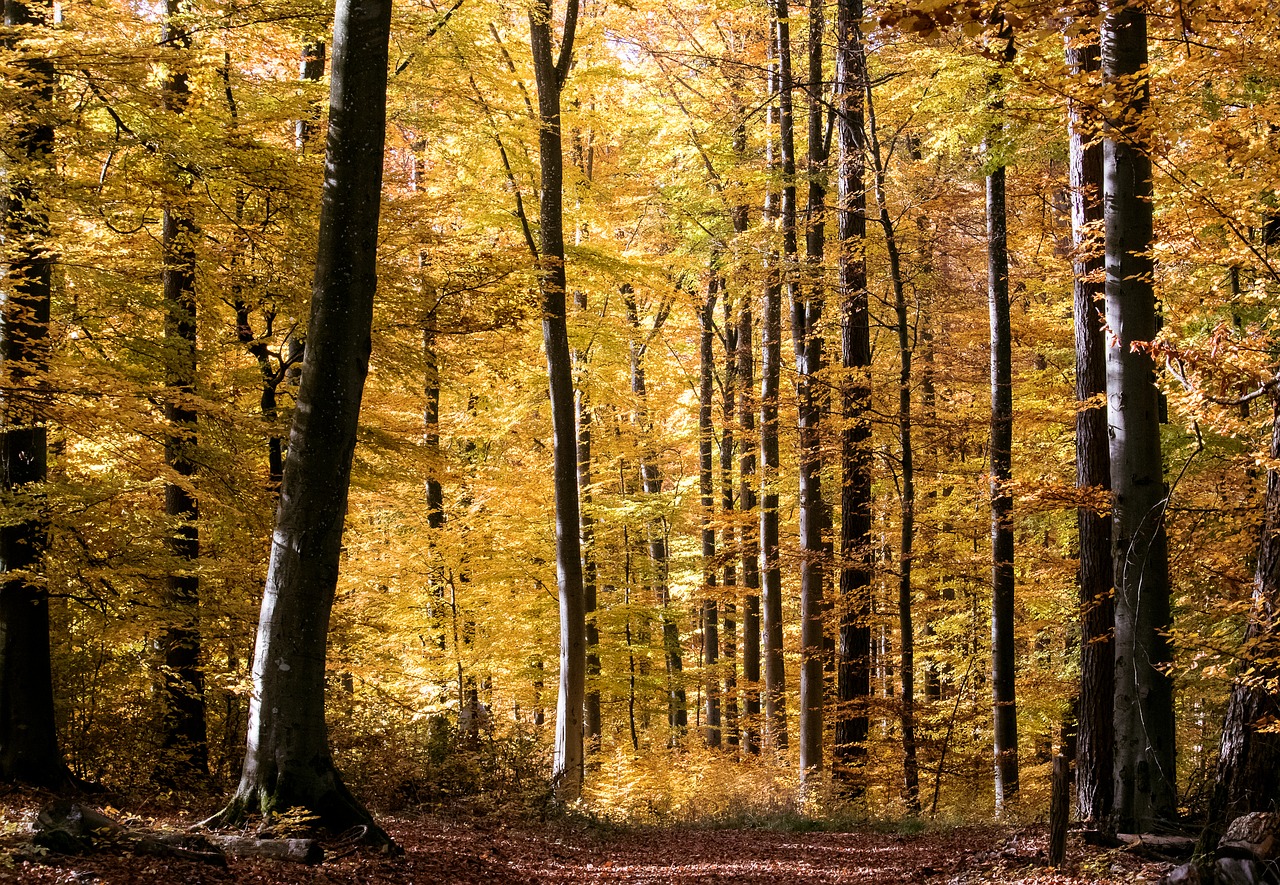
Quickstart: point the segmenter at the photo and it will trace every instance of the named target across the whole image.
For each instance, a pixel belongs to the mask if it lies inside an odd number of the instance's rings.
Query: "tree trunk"
[[[42,411],[48,397],[45,378],[50,359],[49,330],[53,257],[48,248],[49,224],[35,181],[51,167],[54,133],[46,108],[52,100],[56,75],[52,61],[35,52],[12,59],[9,76],[16,87],[10,110],[11,139],[16,154],[0,209],[0,239],[5,245],[7,264],[0,282],[6,294],[0,319],[0,366],[6,391],[19,391],[19,396],[0,398],[0,485],[11,505],[0,533],[0,780],[56,789],[67,786],[71,778],[59,752],[52,685],[48,592],[44,562],[49,543],[40,489],[47,477],[47,434]],[[21,51],[20,39],[28,34],[40,40],[50,23],[51,3],[5,0],[3,22],[9,34],[0,46]]]
[[[1231,692],[1223,728],[1216,780],[1210,808],[1209,830],[1219,836],[1236,817],[1251,812],[1274,812],[1280,809],[1280,736],[1273,728],[1280,715],[1280,694],[1276,689],[1280,656],[1280,471],[1271,468],[1267,473],[1267,485],[1251,612],[1245,634],[1243,657],[1246,673],[1238,676]],[[1280,460],[1280,396],[1271,391],[1272,431],[1269,454],[1272,465]]]
[[[780,133],[790,133],[790,43],[785,6],[774,26],[770,83],[779,101],[770,107],[770,132],[767,149],[770,171],[783,173],[782,198],[772,184],[766,197],[765,224],[782,221],[785,259],[773,248],[766,269],[762,324],[761,394],[760,399],[760,570],[763,582],[762,597],[765,728],[765,740],[775,752],[787,747],[779,538],[779,430],[778,421],[781,344],[781,305],[784,269],[795,256],[794,193],[794,165],[790,177],[782,172],[787,148],[780,148],[772,133],[772,124],[782,120],[784,95],[786,123],[780,125]],[[784,79],[779,52],[785,45],[787,71]],[[791,224],[786,221],[789,190]]]
[[[821,492],[821,397],[817,376],[822,364],[822,340],[818,331],[824,299],[822,276],[824,241],[825,190],[823,183],[826,161],[823,139],[823,36],[824,14],[821,0],[811,0],[809,13],[807,155],[808,188],[806,214],[806,274],[790,286],[792,334],[798,376],[800,589],[801,647],[799,746],[799,764],[802,789],[809,789],[812,775],[823,768],[824,645],[823,640],[823,504]],[[783,140],[784,182],[790,189],[790,228],[787,219],[788,202],[784,194],[784,245],[795,248],[795,164],[789,91],[783,88]],[[780,56],[790,54],[784,27],[780,22]],[[785,83],[790,81],[789,57],[784,68]],[[796,262],[793,250],[789,264]]]
[[[733,300],[726,286],[724,296],[724,324],[723,341],[725,353],[722,393],[722,427],[720,449],[723,527],[723,582],[725,589],[725,603],[722,638],[722,655],[725,667],[724,690],[724,716],[725,742],[728,747],[736,750],[740,743],[739,728],[740,715],[738,681],[736,604],[737,574],[735,555],[738,551],[738,532],[732,516],[735,508],[734,481],[736,378],[737,329]]]
[[[838,163],[837,169],[838,282],[841,305],[841,525],[839,589],[843,602],[839,630],[837,685],[838,709],[835,729],[834,774],[851,786],[866,758],[868,729],[867,701],[870,695],[871,533],[870,373],[871,357],[865,246],[866,242],[865,131],[863,95],[866,88],[865,54],[861,39],[863,0],[842,0],[838,5],[836,81]]]
[[[754,352],[753,313],[750,299],[744,297],[738,319],[738,395],[737,416],[741,434],[739,462],[739,491],[741,568],[744,591],[742,658],[744,709],[743,748],[747,756],[760,753],[761,673],[761,616],[758,521],[751,518],[757,499],[756,487],[757,455],[754,391]]]
[[[389,839],[342,783],[330,755],[325,719],[325,650],[342,549],[342,537],[360,406],[370,356],[372,312],[376,285],[376,250],[383,162],[388,45],[391,14],[390,0],[339,0],[335,17],[329,132],[308,345],[292,427],[256,644],[246,758],[237,793],[219,818],[229,824],[254,811],[272,815],[298,805],[310,809],[332,831],[363,825],[369,841],[389,847]]]
[[[582,790],[586,650],[585,597],[581,555],[575,415],[571,359],[567,329],[565,252],[562,210],[563,192],[563,152],[561,138],[561,93],[570,68],[579,0],[569,0],[566,10],[563,36],[558,57],[553,54],[551,27],[551,0],[538,0],[529,9],[531,45],[538,99],[541,176],[539,281],[553,429],[553,446],[557,576],[560,616],[560,675],[552,775],[560,801],[576,801]]]
[[[1157,330],[1153,277],[1152,175],[1149,154],[1146,16],[1138,7],[1127,4],[1109,8],[1102,24],[1102,73],[1120,119],[1108,119],[1104,147],[1106,313],[1110,342],[1107,354],[1107,391],[1112,492],[1112,557],[1116,588],[1114,731],[1115,737],[1113,826],[1123,832],[1149,832],[1157,822],[1171,820],[1177,812],[1172,682],[1164,667],[1171,659],[1166,632],[1170,623],[1170,597],[1163,511],[1166,503],[1159,432],[1159,401],[1151,355],[1133,344],[1154,340]]]
[[[986,178],[986,205],[990,331],[991,436],[990,449],[990,492],[992,551],[992,679],[996,809],[999,816],[1018,789],[1017,727],[1015,692],[1014,627],[1014,541],[1012,521],[1011,468],[1012,430],[1013,423],[1005,170],[1002,157],[1003,124],[997,120],[987,140],[987,162],[991,167]],[[1002,76],[998,73],[991,77],[992,111],[998,115],[1003,114]],[[997,38],[1005,41],[1004,64],[1013,58],[1012,36],[1005,24]]]
[[[713,375],[714,313],[718,292],[718,279],[713,265],[708,284],[708,294],[700,316],[699,441],[700,486],[702,514],[701,549],[703,572],[703,600],[702,605],[703,659],[705,692],[706,741],[709,747],[718,748],[722,741],[718,657],[719,650],[718,609],[715,591],[717,576],[716,561],[716,534],[712,519],[714,513],[713,456],[714,432],[712,419]]]
[[[165,513],[171,523],[167,544],[173,560],[166,584],[165,605],[171,618],[158,639],[164,657],[163,682],[162,759],[158,773],[165,782],[176,783],[208,773],[204,690],[199,622],[198,531],[198,507],[194,489],[197,414],[193,408],[196,362],[195,240],[199,233],[187,201],[191,184],[173,184],[175,198],[163,210],[162,228],[164,328],[164,374],[167,396],[164,409],[166,421],[165,462],[176,477],[165,485]],[[177,21],[181,13],[179,0],[168,0],[161,42],[176,52],[161,87],[165,109],[176,115],[184,114],[191,97],[183,58],[191,46],[190,36]],[[188,174],[175,168],[170,173],[179,181],[187,180]]]
[[[911,813],[919,812],[919,779],[915,735],[914,660],[914,638],[912,596],[912,567],[914,562],[915,516],[914,453],[912,435],[912,348],[903,273],[895,229],[888,208],[885,183],[886,171],[880,145],[871,88],[869,81],[866,85],[867,115],[870,153],[874,167],[875,191],[880,224],[885,235],[891,283],[893,289],[900,362],[898,422],[901,466],[900,531],[900,551],[898,563],[898,598],[902,692],[900,720],[904,755],[904,802]],[[893,695],[892,668],[887,653],[881,656],[885,663],[887,696]],[[870,600],[868,596],[866,617],[870,618]],[[870,639],[868,630],[868,657],[870,653]]]
[[[1071,103],[1070,161],[1072,222],[1074,250],[1074,312],[1076,371],[1076,481],[1081,492],[1110,488],[1106,406],[1099,401],[1106,395],[1106,353],[1100,302],[1105,291],[1101,278],[1104,264],[1098,236],[1103,219],[1102,184],[1102,146],[1081,105]],[[1110,519],[1091,506],[1081,505],[1077,510],[1079,544],[1080,652],[1080,687],[1076,715],[1077,741],[1075,754],[1078,816],[1083,820],[1104,821],[1111,813],[1112,786],[1114,663],[1114,614]],[[1075,77],[1095,77],[1100,70],[1100,49],[1087,35],[1068,40],[1067,59]]]

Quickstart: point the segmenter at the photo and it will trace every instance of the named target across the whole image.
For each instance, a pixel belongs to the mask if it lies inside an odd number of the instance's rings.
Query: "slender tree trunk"
[[[52,61],[35,52],[12,58],[8,76],[15,91],[9,110],[14,159],[0,206],[0,240],[5,246],[5,270],[0,280],[5,296],[0,312],[0,366],[7,395],[0,399],[0,485],[10,505],[0,532],[0,781],[24,783],[52,789],[67,787],[71,778],[59,751],[54,704],[50,648],[49,597],[45,574],[48,533],[40,487],[47,479],[47,435],[43,410],[48,398],[45,376],[50,360],[49,330],[53,260],[49,247],[49,225],[37,182],[52,169],[54,132],[47,109],[52,101],[56,75]],[[22,37],[41,38],[50,25],[51,3],[8,0],[4,4],[5,36],[0,48],[20,51]]]
[[[709,279],[707,297],[700,315],[699,441],[700,487],[702,514],[701,549],[703,569],[703,597],[701,614],[703,637],[703,659],[705,691],[706,740],[709,747],[719,747],[722,741],[718,659],[719,647],[719,617],[716,596],[716,534],[712,519],[714,512],[713,457],[714,431],[712,417],[713,377],[714,311],[718,294],[719,280],[713,267]]]
[[[784,7],[774,26],[775,39],[772,44],[771,86],[777,97],[777,105],[770,108],[770,121],[779,123],[779,138],[775,141],[771,127],[768,150],[770,170],[783,175],[780,198],[776,186],[771,186],[766,198],[765,216],[767,225],[779,220],[783,229],[783,257],[774,249],[766,273],[762,323],[761,395],[760,400],[760,570],[763,582],[762,599],[765,727],[766,741],[775,752],[787,747],[779,537],[779,499],[778,486],[780,466],[778,412],[781,346],[781,305],[784,277],[791,269],[796,250],[794,215],[794,149],[790,176],[784,170],[787,147],[780,147],[783,132],[790,136],[790,49],[789,28]],[[786,46],[786,74],[779,51]]]
[[[1153,340],[1158,330],[1153,281],[1152,181],[1149,142],[1146,17],[1139,7],[1127,4],[1108,8],[1102,27],[1102,71],[1117,119],[1108,119],[1104,144],[1104,194],[1106,241],[1106,313],[1110,342],[1107,353],[1107,389],[1112,495],[1112,536],[1116,607],[1114,809],[1112,825],[1127,832],[1147,832],[1159,821],[1172,820],[1177,810],[1172,682],[1164,666],[1172,659],[1166,634],[1171,621],[1168,561],[1163,515],[1167,494],[1163,478],[1159,428],[1160,409],[1152,356],[1133,344]]]
[[[323,825],[337,832],[354,825],[365,826],[368,840],[386,847],[392,843],[342,783],[330,755],[325,718],[325,654],[330,616],[338,577],[349,483],[361,401],[371,347],[372,308],[376,287],[376,250],[383,162],[388,47],[391,11],[389,0],[339,0],[335,17],[329,132],[308,345],[292,427],[256,644],[246,758],[237,793],[219,818],[232,823],[255,811],[269,815],[301,805],[319,816]]]
[[[531,44],[540,118],[539,147],[541,170],[539,288],[542,304],[544,346],[546,350],[553,431],[557,577],[560,614],[560,674],[553,767],[557,796],[567,803],[580,797],[583,782],[586,649],[585,596],[581,554],[577,464],[577,445],[571,359],[567,329],[565,252],[562,209],[563,193],[563,152],[561,138],[561,93],[568,75],[578,12],[578,0],[568,0],[559,57],[553,53],[551,27],[551,0],[537,0],[529,9]]]
[[[1083,493],[1110,488],[1106,406],[1101,401],[1106,395],[1106,354],[1101,303],[1105,291],[1101,277],[1104,265],[1099,236],[1103,219],[1102,146],[1079,104],[1071,103],[1070,161],[1072,221],[1074,249],[1074,309],[1077,417],[1076,422],[1076,485]],[[1103,821],[1111,814],[1113,752],[1114,638],[1114,614],[1110,519],[1084,503],[1078,508],[1080,621],[1080,688],[1076,713],[1077,729],[1076,759],[1077,813],[1082,820]],[[1100,46],[1086,36],[1068,39],[1067,60],[1075,76],[1095,78],[1100,69]]]
[[[1244,639],[1244,672],[1236,679],[1228,704],[1223,730],[1215,785],[1211,804],[1208,831],[1217,837],[1234,818],[1247,813],[1280,810],[1280,735],[1272,728],[1280,716],[1280,693],[1276,688],[1280,656],[1280,471],[1271,468],[1267,473],[1267,486],[1253,594],[1253,603]],[[1280,462],[1280,395],[1271,390],[1272,430],[1269,453],[1271,464]],[[1206,847],[1216,847],[1216,837]]]
[[[743,740],[745,754],[755,755],[760,753],[761,675],[761,616],[758,521],[752,518],[757,502],[756,484],[757,454],[754,391],[754,349],[753,312],[750,299],[744,297],[738,319],[738,423],[741,430],[741,442],[739,459],[739,502],[741,534],[741,568],[744,593],[742,668],[744,683],[744,716]]]
[[[1011,465],[1013,415],[1005,170],[1003,158],[1003,124],[997,119],[986,141],[987,162],[990,168],[986,180],[986,203],[990,337],[991,436],[990,449],[990,485],[992,556],[992,674],[996,812],[999,816],[1018,789],[1017,727],[1015,689],[1014,608],[1014,541],[1012,520]],[[997,118],[1003,114],[1002,73],[995,73],[990,79],[991,107]],[[1012,32],[1003,24],[996,39],[1004,41],[1002,64],[1013,60]]]
[[[739,552],[738,531],[733,516],[735,508],[734,481],[736,381],[737,329],[733,297],[726,285],[724,297],[724,322],[723,341],[725,353],[722,393],[722,425],[720,449],[720,464],[722,495],[721,503],[723,531],[722,539],[723,581],[726,599],[723,622],[722,643],[725,672],[724,687],[724,712],[725,742],[728,747],[736,750],[740,743],[739,727],[740,719],[738,680],[736,604],[737,572],[735,557]]]
[[[880,224],[885,235],[891,282],[893,290],[900,361],[898,422],[901,464],[900,543],[898,586],[898,604],[901,649],[902,691],[900,720],[904,755],[904,800],[910,813],[919,812],[919,779],[915,735],[914,660],[914,634],[912,601],[915,528],[915,494],[914,453],[912,437],[912,348],[901,259],[894,226],[888,208],[885,183],[886,172],[879,140],[871,86],[868,80],[866,87],[868,132],[874,171],[875,191]],[[881,657],[886,662],[886,695],[893,696],[892,669],[887,653]]]
[[[158,773],[163,780],[175,783],[207,774],[207,754],[204,685],[199,622],[198,531],[198,507],[194,489],[197,415],[193,407],[196,364],[195,240],[199,233],[188,202],[190,184],[174,184],[174,195],[163,211],[161,239],[163,258],[164,374],[167,397],[164,409],[166,421],[165,462],[176,477],[165,484],[165,512],[172,524],[167,542],[173,560],[166,584],[165,603],[172,620],[164,627],[158,643],[163,654],[164,713],[162,723],[163,760]],[[182,12],[179,0],[168,0],[162,42],[174,51],[161,88],[165,109],[176,116],[185,113],[191,97],[183,58],[191,46],[190,36],[177,22]],[[187,173],[173,168],[174,179],[187,179]]]
[[[808,188],[806,212],[806,272],[803,280],[794,280],[790,286],[791,324],[798,378],[799,446],[799,493],[801,660],[800,684],[799,763],[802,788],[807,788],[812,775],[823,768],[823,657],[823,554],[822,529],[825,516],[821,492],[821,397],[816,376],[822,364],[822,340],[818,331],[824,299],[822,276],[825,229],[825,188],[823,184],[826,163],[822,91],[824,10],[820,0],[811,0],[809,11],[807,157]],[[795,248],[795,163],[789,91],[783,85],[784,247]],[[784,84],[790,82],[789,41],[784,40],[784,25],[780,22],[780,57],[787,55]],[[786,186],[790,188],[790,230],[788,242]],[[793,250],[788,263],[796,264]],[[779,7],[779,16],[786,13],[785,7]]]
[[[871,354],[866,265],[865,113],[863,99],[866,83],[865,52],[861,40],[862,0],[841,0],[838,5],[836,83],[838,161],[837,166],[838,282],[841,305],[841,524],[839,592],[843,601],[839,630],[837,685],[838,702],[834,751],[836,776],[851,786],[866,758],[868,729],[867,702],[870,695],[871,533],[870,384]]]

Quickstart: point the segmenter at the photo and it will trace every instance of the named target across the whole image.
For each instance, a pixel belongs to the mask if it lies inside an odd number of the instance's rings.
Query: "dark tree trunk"
[[[1242,650],[1246,673],[1237,677],[1230,697],[1223,728],[1215,786],[1211,804],[1209,824],[1212,831],[1219,834],[1234,818],[1250,812],[1280,812],[1280,737],[1273,725],[1280,717],[1280,693],[1276,690],[1280,656],[1280,471],[1273,469],[1267,471],[1267,485],[1251,609]],[[1272,464],[1280,460],[1280,396],[1271,391],[1272,429],[1269,454]]]
[[[1071,104],[1070,160],[1072,223],[1074,250],[1074,315],[1076,366],[1076,483],[1082,493],[1110,488],[1106,404],[1106,354],[1101,303],[1104,292],[1102,277],[1104,262],[1099,238],[1103,219],[1102,145],[1092,123],[1085,120],[1083,107]],[[1077,815],[1083,820],[1104,821],[1111,811],[1114,730],[1113,707],[1115,664],[1110,519],[1085,503],[1078,508],[1080,621],[1080,685],[1076,716],[1076,754]],[[1067,60],[1075,76],[1095,78],[1100,69],[1099,44],[1085,36],[1068,40]]]
[[[778,421],[781,345],[781,303],[785,272],[791,269],[796,250],[794,169],[793,150],[780,146],[782,133],[790,134],[790,41],[785,8],[775,22],[770,81],[778,102],[770,107],[769,170],[783,175],[780,198],[776,184],[772,184],[766,197],[765,216],[767,225],[779,220],[783,229],[783,259],[774,248],[766,268],[762,324],[760,420],[760,570],[763,583],[762,596],[765,728],[766,741],[775,752],[787,747],[787,728],[785,710],[785,673],[782,642],[782,615],[778,487],[780,466]],[[792,172],[788,176],[783,169],[788,152],[792,157]],[[786,75],[779,51],[786,46]],[[773,122],[779,122],[779,138],[775,139],[772,129]]]
[[[333,831],[364,825],[368,840],[385,846],[391,843],[341,781],[330,755],[325,718],[325,654],[329,620],[338,578],[345,514],[361,399],[370,358],[372,313],[376,284],[376,250],[383,162],[388,47],[391,11],[390,0],[339,0],[335,16],[328,144],[307,352],[293,421],[256,644],[246,758],[238,790],[220,819],[231,823],[254,811],[272,815],[298,805],[310,809]]]
[[[576,800],[582,792],[586,650],[585,595],[581,556],[575,415],[571,358],[567,329],[565,252],[563,222],[563,152],[561,136],[561,93],[569,72],[578,11],[578,0],[568,0],[559,55],[553,52],[551,28],[551,0],[538,0],[529,8],[530,36],[538,100],[541,177],[539,281],[553,429],[557,578],[560,615],[560,674],[553,767],[557,796],[566,803]]]
[[[719,645],[719,617],[716,596],[716,534],[712,519],[714,512],[713,456],[714,432],[712,417],[713,377],[714,311],[718,293],[719,280],[713,267],[709,280],[707,297],[700,316],[699,441],[700,489],[702,513],[701,548],[703,575],[702,625],[706,730],[706,739],[708,747],[719,747],[722,741],[718,661]]]
[[[199,233],[187,201],[191,185],[175,183],[173,201],[164,207],[162,225],[164,329],[164,376],[167,395],[164,411],[168,426],[165,444],[165,462],[176,477],[165,485],[165,512],[171,523],[167,544],[173,560],[166,584],[165,603],[170,619],[158,642],[164,657],[163,678],[162,762],[157,773],[166,782],[174,783],[207,774],[206,719],[199,622],[198,531],[198,507],[193,488],[196,471],[197,416],[193,407],[196,361],[195,240]],[[191,97],[182,57],[190,47],[190,35],[176,23],[181,13],[179,0],[168,0],[162,42],[176,52],[161,88],[165,109],[176,115],[184,114]],[[184,180],[188,174],[173,169],[174,178]]]
[[[756,507],[757,495],[756,491],[757,451],[754,392],[754,350],[753,313],[750,299],[744,297],[738,320],[738,422],[741,432],[739,463],[739,509],[744,517],[738,521],[741,528],[741,567],[744,595],[742,661],[744,709],[743,748],[746,754],[753,755],[760,753],[761,673],[761,622],[758,521],[751,518]]]
[[[9,75],[16,89],[9,110],[15,165],[9,169],[8,188],[0,205],[0,239],[5,245],[6,268],[0,283],[6,293],[0,317],[0,365],[6,393],[0,403],[0,488],[11,503],[0,533],[0,780],[56,789],[67,786],[71,779],[58,748],[51,669],[48,589],[44,576],[48,537],[40,489],[47,477],[47,434],[43,409],[48,395],[44,381],[50,359],[49,330],[53,257],[49,250],[49,224],[34,180],[51,167],[54,133],[45,108],[52,100],[56,74],[52,61],[37,54],[14,57]],[[38,40],[50,23],[51,3],[5,0],[4,25],[8,33],[0,48],[21,50],[20,40],[29,34]]]
[[[736,381],[737,328],[731,291],[726,287],[724,297],[724,320],[723,341],[725,353],[722,393],[722,425],[720,449],[720,466],[722,491],[723,535],[722,553],[724,586],[726,599],[721,640],[725,670],[724,685],[724,714],[725,742],[728,747],[736,749],[740,745],[739,724],[740,715],[738,680],[736,604],[737,572],[735,556],[738,552],[738,534],[733,515],[735,508],[734,480]]]
[[[1172,680],[1163,667],[1172,659],[1167,638],[1170,610],[1167,546],[1163,515],[1167,494],[1163,478],[1159,428],[1160,411],[1152,355],[1133,344],[1154,340],[1158,328],[1153,283],[1152,165],[1149,156],[1146,16],[1138,7],[1127,4],[1109,8],[1102,24],[1102,61],[1104,82],[1114,93],[1114,111],[1121,118],[1108,120],[1104,148],[1106,312],[1110,343],[1107,353],[1107,389],[1112,495],[1113,573],[1115,577],[1115,737],[1113,826],[1125,832],[1149,832],[1157,822],[1172,820],[1177,811]]]
[[[898,603],[901,644],[902,693],[900,718],[904,756],[904,800],[910,813],[919,812],[919,779],[915,735],[914,660],[914,637],[912,595],[912,569],[914,562],[915,513],[914,454],[912,435],[912,359],[913,355],[903,273],[895,229],[888,208],[885,183],[886,171],[879,140],[871,86],[867,81],[865,90],[870,153],[874,167],[875,192],[879,219],[885,238],[895,310],[900,362],[898,409],[898,422],[901,468],[900,526],[900,552],[898,562]],[[893,696],[892,667],[886,648],[882,658],[885,662],[886,695]]]
[[[990,80],[991,107],[997,118],[987,139],[986,207],[990,328],[990,383],[991,399],[990,492],[992,551],[992,680],[996,810],[999,815],[1018,790],[1017,724],[1015,690],[1014,607],[1014,540],[1012,519],[1011,468],[1013,416],[1005,170],[1003,158],[1003,124],[998,117],[1003,114],[1002,73],[995,73]],[[1002,25],[996,39],[1004,42],[1002,62],[1007,64],[1013,57],[1013,35],[1007,24]]]
[[[678,625],[670,610],[669,563],[667,540],[667,521],[662,517],[652,519],[648,528],[648,556],[650,563],[650,587],[655,601],[661,609],[663,644],[667,673],[668,719],[672,742],[679,741],[688,724],[688,715],[683,677],[683,660]],[[646,495],[655,496],[661,494],[663,483],[662,472],[649,438],[652,429],[647,407],[647,391],[644,361],[648,346],[663,326],[670,304],[660,307],[652,328],[643,339],[633,341],[631,348],[631,369],[632,393],[636,397],[639,428],[643,437],[640,469],[642,489]],[[629,319],[638,336],[640,329],[638,309],[632,288],[627,284],[622,290]]]
[[[839,631],[837,685],[838,707],[835,729],[834,774],[852,787],[867,756],[868,718],[867,703],[870,693],[871,533],[870,373],[871,357],[865,246],[866,241],[865,124],[863,97],[866,87],[865,54],[861,39],[862,0],[842,0],[838,5],[835,96],[837,104],[837,173],[838,283],[841,306],[841,515],[839,588],[843,603]]]
[[[809,13],[807,155],[808,190],[806,212],[806,274],[790,286],[792,335],[798,376],[800,589],[801,649],[799,743],[799,766],[803,790],[810,786],[811,775],[822,770],[824,685],[823,524],[825,516],[821,492],[821,397],[817,375],[821,368],[823,343],[818,331],[824,299],[822,276],[824,241],[825,190],[823,183],[825,170],[823,80],[823,36],[824,14],[821,0],[811,0]],[[789,94],[784,88],[784,181],[790,188],[791,239],[785,245],[795,248],[795,164]],[[780,51],[789,56],[789,47],[781,38],[784,31],[780,25]],[[787,201],[784,194],[784,239],[786,232]],[[785,67],[786,82],[790,80],[789,60]],[[795,265],[794,250],[788,263]]]
[[[586,387],[586,354],[581,354],[574,359],[578,363],[579,381],[575,391],[575,407],[577,418],[577,477],[581,504],[580,525],[580,538],[583,568],[586,657],[586,677],[589,682],[585,692],[584,723],[585,738],[594,749],[599,747],[602,725],[599,680],[601,669],[599,650],[599,630],[596,619],[597,599],[597,566],[594,553],[594,520],[590,513],[592,473],[591,464],[593,415]],[[582,292],[576,296],[579,309],[586,310],[586,293]]]

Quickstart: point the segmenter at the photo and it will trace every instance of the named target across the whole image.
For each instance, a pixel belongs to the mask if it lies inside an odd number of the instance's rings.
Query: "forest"
[[[1186,837],[1210,883],[1214,851],[1235,820],[1267,813],[1280,845],[1280,346],[1280,36],[1280,10],[1256,0],[413,0],[4,0],[0,84],[0,777],[28,818],[48,797],[81,795],[111,809],[167,809],[208,830],[319,831],[394,854],[399,823],[438,814],[624,828],[797,827],[1065,827],[1104,846],[1127,834]]]

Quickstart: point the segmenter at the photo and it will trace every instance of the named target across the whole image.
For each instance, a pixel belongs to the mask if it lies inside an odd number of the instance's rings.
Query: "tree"
[[[871,539],[872,511],[869,407],[871,354],[866,262],[865,114],[862,108],[866,79],[866,58],[860,31],[863,14],[862,0],[843,0],[838,4],[835,90],[837,105],[837,256],[841,338],[841,514],[839,586],[842,604],[839,630],[834,774],[846,781],[853,778],[853,768],[866,759],[868,727],[866,704],[870,691]]]
[[[196,270],[195,241],[199,231],[189,204],[193,182],[191,170],[175,166],[170,169],[172,191],[163,210],[161,246],[163,260],[162,287],[164,310],[164,377],[167,390],[165,460],[174,477],[165,484],[165,514],[173,523],[167,545],[173,558],[164,600],[174,620],[165,627],[159,643],[164,656],[164,698],[162,778],[171,782],[207,773],[207,754],[204,687],[199,620],[199,508],[192,484],[196,473],[197,415],[192,403],[195,395],[197,327],[195,282]],[[191,99],[185,57],[191,46],[190,34],[180,22],[181,0],[167,0],[162,42],[173,53],[161,87],[164,109],[175,115],[183,115]]]
[[[1073,303],[1076,378],[1076,486],[1084,494],[1110,489],[1106,407],[1098,402],[1106,393],[1106,354],[1101,311],[1103,258],[1096,239],[1103,217],[1102,188],[1102,147],[1080,101],[1072,101],[1070,108],[1070,200],[1074,252]],[[1080,630],[1080,688],[1076,712],[1077,734],[1076,762],[1077,812],[1082,820],[1104,821],[1111,812],[1114,679],[1114,615],[1110,521],[1086,500],[1078,506]],[[1100,71],[1100,49],[1094,31],[1088,31],[1067,41],[1067,61],[1075,77],[1088,78]]]
[[[1017,720],[1015,701],[1014,544],[1010,484],[1013,434],[1013,410],[1009,294],[1005,163],[1000,155],[1003,126],[999,120],[993,123],[987,142],[986,206],[990,327],[991,419],[990,470],[992,557],[992,684],[994,712],[995,798],[998,813],[1018,789]],[[1013,29],[1001,18],[995,39],[1003,44],[999,55],[1003,66],[1014,59]],[[1003,112],[1002,75],[999,71],[991,76],[992,110],[997,116]]]
[[[1112,558],[1115,581],[1114,807],[1112,825],[1119,830],[1143,832],[1176,813],[1174,725],[1171,678],[1163,666],[1171,660],[1167,632],[1170,621],[1170,595],[1164,515],[1166,503],[1159,430],[1159,400],[1151,354],[1141,345],[1156,338],[1157,318],[1153,281],[1153,224],[1146,14],[1127,2],[1108,6],[1102,24],[1101,50],[1104,85],[1111,96],[1105,130],[1103,171],[1105,216],[1106,316],[1110,341],[1107,353],[1107,390],[1112,498]]]
[[[811,0],[809,16],[807,97],[808,101],[807,139],[806,274],[791,287],[791,324],[798,378],[799,462],[799,507],[801,607],[801,642],[799,763],[802,785],[808,787],[813,773],[821,770],[824,725],[823,706],[824,681],[823,602],[823,524],[825,516],[821,490],[821,404],[817,376],[822,364],[822,340],[818,330],[824,299],[822,273],[825,233],[825,188],[824,103],[819,91],[823,82],[823,38],[824,13],[821,0]],[[789,95],[784,92],[784,176],[788,175],[786,147],[791,116]],[[790,244],[794,249],[795,196],[792,182]],[[795,160],[792,146],[790,175],[794,175]],[[784,195],[784,238],[786,234],[786,199]],[[785,72],[790,80],[789,57]]]
[[[49,592],[44,569],[49,537],[41,497],[47,474],[46,414],[53,259],[49,243],[49,223],[37,182],[51,169],[54,131],[46,111],[54,93],[55,71],[51,59],[23,53],[15,64],[18,100],[10,133],[16,168],[7,169],[7,190],[0,205],[0,242],[4,247],[4,275],[0,278],[3,312],[0,316],[0,363],[4,387],[0,402],[0,490],[16,505],[17,519],[9,515],[0,531],[0,780],[54,788],[66,786],[71,778],[59,752],[50,655]],[[17,41],[25,35],[39,36],[49,24],[52,3],[5,0],[6,49],[23,49]]]
[[[581,793],[583,773],[583,728],[586,658],[586,618],[581,556],[577,463],[577,442],[571,359],[567,328],[565,251],[562,208],[563,194],[563,152],[561,138],[561,94],[570,70],[579,7],[578,0],[568,0],[558,57],[553,53],[551,27],[551,0],[537,0],[529,9],[530,36],[538,102],[541,175],[538,283],[542,303],[544,348],[546,352],[553,430],[557,581],[560,613],[560,670],[553,768],[558,797],[563,801],[575,801]]]
[[[390,0],[339,0],[335,13],[329,123],[317,259],[306,353],[290,437],[252,668],[253,686],[246,755],[239,785],[227,808],[213,819],[232,824],[251,812],[272,815],[300,805],[318,816],[322,825],[336,831],[362,825],[368,841],[387,848],[391,841],[343,784],[331,757],[325,720],[325,651],[340,562],[350,478],[361,402],[370,359],[373,303],[377,285],[377,244],[385,131],[387,67],[391,12]]]

